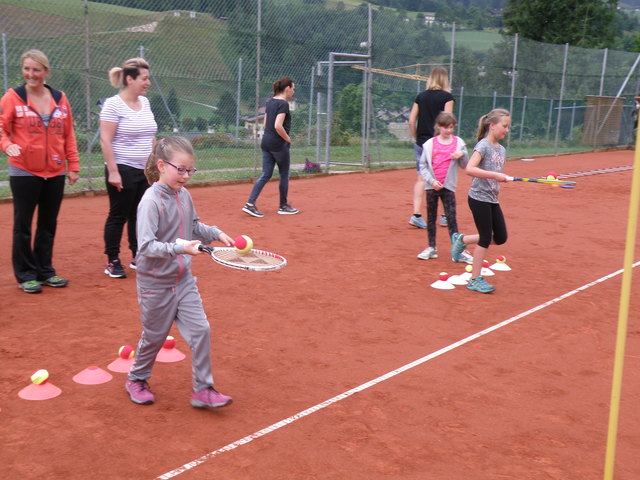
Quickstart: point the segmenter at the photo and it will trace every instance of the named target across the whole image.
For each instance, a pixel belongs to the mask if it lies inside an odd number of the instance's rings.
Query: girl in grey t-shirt
[[[488,248],[491,242],[500,245],[505,243],[507,239],[507,232],[505,220],[498,199],[500,188],[500,182],[505,182],[509,178],[503,172],[506,156],[505,148],[498,143],[508,134],[510,123],[510,113],[503,109],[494,109],[479,120],[477,136],[478,141],[467,165],[466,172],[474,177],[469,192],[468,202],[477,228],[478,233],[472,235],[456,234],[452,235],[452,260],[457,262],[466,246],[470,244],[476,244],[473,255],[473,264],[472,277],[466,287],[470,290],[485,293],[490,293],[494,291],[495,287],[487,283],[481,275],[482,266]]]

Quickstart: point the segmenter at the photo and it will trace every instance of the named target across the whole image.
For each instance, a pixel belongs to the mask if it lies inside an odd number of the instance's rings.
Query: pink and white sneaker
[[[201,390],[192,392],[191,399],[191,405],[198,408],[209,407],[221,407],[233,402],[232,398],[217,391],[211,385]]]
[[[141,381],[127,380],[125,384],[125,389],[130,395],[131,400],[135,403],[142,405],[146,405],[154,403],[155,399],[153,393],[152,393],[148,384],[146,381]]]

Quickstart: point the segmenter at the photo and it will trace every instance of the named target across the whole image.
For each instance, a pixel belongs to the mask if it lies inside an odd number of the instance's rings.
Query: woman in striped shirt
[[[104,230],[105,252],[107,256],[107,266],[103,272],[113,278],[125,278],[126,274],[119,257],[121,240],[125,222],[127,224],[129,248],[133,254],[130,268],[135,269],[135,256],[137,252],[136,222],[137,206],[145,191],[149,186],[144,174],[144,166],[154,146],[157,127],[149,102],[145,95],[151,83],[148,63],[143,58],[133,58],[128,60],[120,67],[112,68],[109,72],[109,78],[112,85],[120,89],[119,93],[105,100],[100,115],[100,139],[105,162],[105,173],[107,190],[109,198],[109,211]]]

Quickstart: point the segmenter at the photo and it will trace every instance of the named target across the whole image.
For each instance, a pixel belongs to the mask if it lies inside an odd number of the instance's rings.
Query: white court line
[[[396,369],[318,404],[275,423],[263,429],[242,438],[219,449],[210,452],[173,470],[158,476],[156,480],[165,480],[173,478],[189,470],[198,466],[220,454],[237,448],[267,434],[275,431],[300,419],[384,381],[413,368],[476,339],[547,307],[618,275],[622,273],[623,268],[566,293],[501,322],[469,336],[419,359]],[[640,262],[631,265],[635,268]]]

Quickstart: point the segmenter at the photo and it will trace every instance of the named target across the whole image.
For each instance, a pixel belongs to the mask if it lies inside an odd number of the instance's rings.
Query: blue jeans
[[[268,151],[262,150],[263,163],[262,166],[262,173],[256,182],[249,196],[248,203],[255,204],[257,199],[265,185],[270,180],[273,175],[274,169],[276,165],[278,166],[279,180],[280,208],[287,203],[289,178],[290,160],[290,144],[286,144],[280,151]]]

